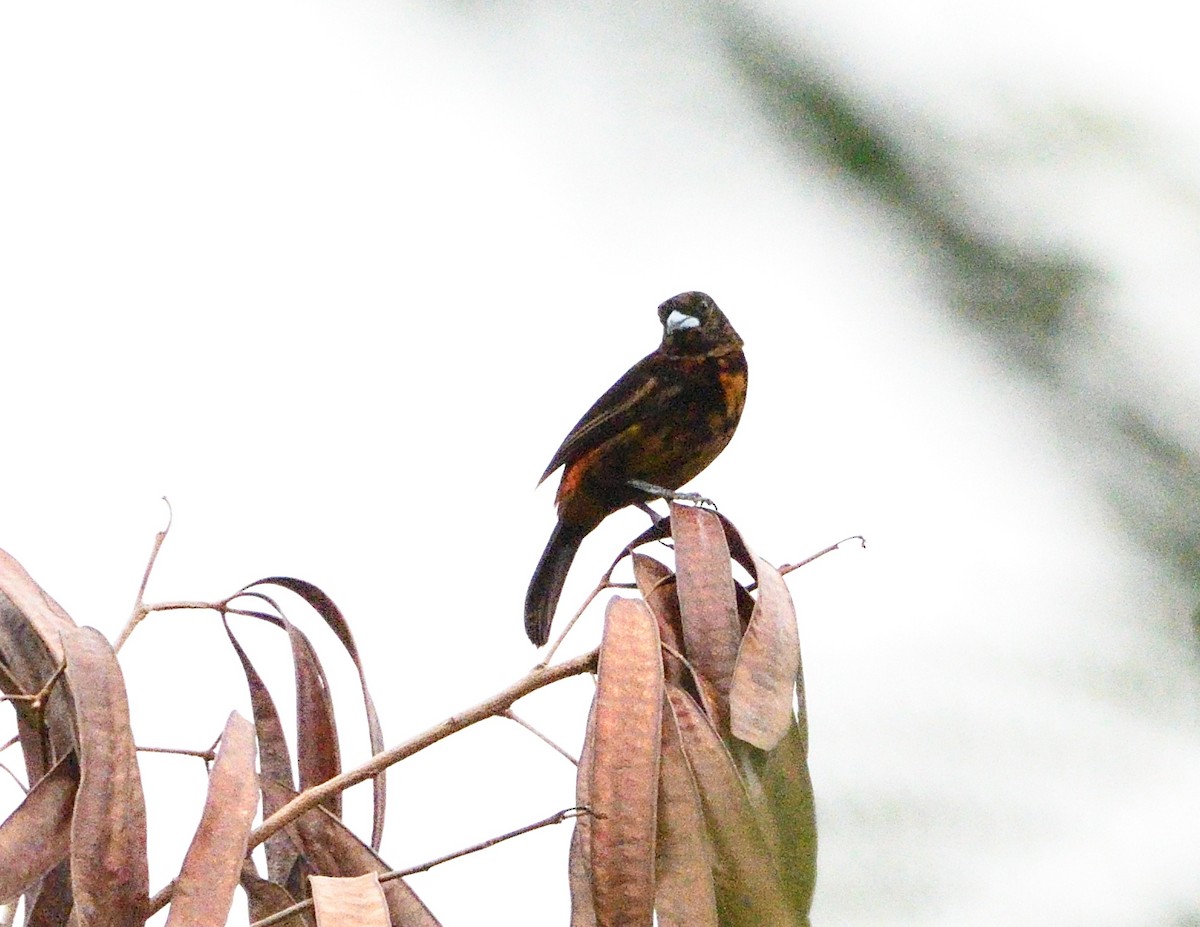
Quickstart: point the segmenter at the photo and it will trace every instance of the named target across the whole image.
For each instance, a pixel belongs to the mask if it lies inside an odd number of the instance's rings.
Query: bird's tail
[[[527,634],[536,647],[547,643],[552,621],[570,566],[587,531],[559,521],[552,533],[530,582],[525,603],[525,625]]]

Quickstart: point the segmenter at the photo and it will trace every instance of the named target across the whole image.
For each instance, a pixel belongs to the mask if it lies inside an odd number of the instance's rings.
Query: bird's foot
[[[673,492],[670,498],[671,501],[682,501],[689,502],[698,506],[711,508],[714,512],[718,510],[718,506],[713,500],[698,493],[692,492],[681,493]]]
[[[628,480],[627,485],[644,492],[654,497],[670,501],[680,501],[689,502],[701,506],[709,506],[716,512],[717,506],[712,500],[698,493],[690,492],[678,492],[641,480]]]

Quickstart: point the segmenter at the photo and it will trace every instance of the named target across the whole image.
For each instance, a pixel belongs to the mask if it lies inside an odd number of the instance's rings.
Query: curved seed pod
[[[594,712],[594,744],[590,782],[592,890],[598,927],[649,927],[653,918],[656,811],[663,686],[662,663],[657,625],[644,601],[614,597],[608,605],[600,653]]]

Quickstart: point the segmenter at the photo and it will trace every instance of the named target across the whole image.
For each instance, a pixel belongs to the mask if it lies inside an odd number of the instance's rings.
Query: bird
[[[539,485],[561,466],[563,471],[556,494],[557,522],[530,581],[525,602],[525,629],[530,640],[538,648],[548,642],[551,623],[570,567],[583,539],[611,514],[633,504],[652,512],[646,504],[652,498],[700,498],[673,492],[703,471],[727,447],[739,422],[746,399],[748,371],[742,340],[713,299],[705,293],[692,291],[676,295],[657,307],[663,330],[661,345],[631,368],[595,402],[566,436],[539,480]]]

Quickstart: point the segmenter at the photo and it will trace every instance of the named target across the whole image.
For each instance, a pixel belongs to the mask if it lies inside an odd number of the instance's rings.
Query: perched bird
[[[625,373],[580,419],[555,453],[538,484],[561,466],[564,470],[556,496],[558,520],[528,588],[525,605],[525,628],[536,647],[547,643],[552,620],[569,568],[583,539],[609,515],[631,504],[644,505],[651,497],[667,497],[706,468],[728,444],[739,422],[747,390],[747,366],[741,339],[713,300],[702,292],[687,292],[669,299],[657,308],[664,334],[660,346]]]

